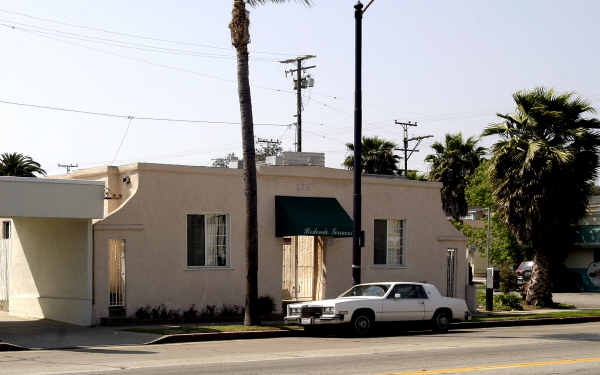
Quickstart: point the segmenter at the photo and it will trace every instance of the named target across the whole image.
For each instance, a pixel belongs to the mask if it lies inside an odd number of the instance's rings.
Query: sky
[[[138,1],[1,0],[0,5],[0,101],[121,115],[113,117],[44,109],[0,103],[0,152],[18,152],[29,155],[52,175],[65,172],[58,164],[79,164],[79,168],[140,162],[204,165],[231,152],[241,155],[241,135],[236,83],[236,62],[228,27],[231,16],[231,1],[154,0]],[[420,125],[410,129],[410,136],[431,135],[409,161],[409,168],[426,172],[429,166],[423,161],[434,141],[441,141],[448,132],[478,137],[487,125],[498,120],[495,114],[513,112],[513,92],[543,86],[577,93],[600,109],[600,52],[598,48],[600,2],[593,0],[418,1],[376,0],[365,14],[363,25],[363,136],[379,136],[401,144],[403,131],[393,121],[416,121]],[[281,140],[285,150],[293,150],[296,101],[292,82],[279,60],[312,53],[314,88],[303,91],[303,151],[326,153],[326,166],[338,169],[347,154],[345,144],[353,141],[354,55],[354,0],[315,0],[312,8],[292,3],[251,8],[250,75],[256,137]],[[139,117],[225,122],[217,123],[143,120]],[[482,146],[490,146],[494,139],[481,139]]]

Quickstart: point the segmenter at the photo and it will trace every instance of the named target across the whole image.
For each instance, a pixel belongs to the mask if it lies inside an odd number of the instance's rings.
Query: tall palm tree
[[[557,94],[551,89],[537,88],[530,91],[517,92],[513,96],[516,106],[515,114],[497,114],[505,121],[488,126],[482,136],[499,136],[500,140],[493,145],[490,169],[490,180],[499,215],[514,234],[518,241],[533,248],[535,252],[532,276],[526,295],[526,303],[538,306],[552,305],[551,280],[550,271],[553,257],[564,250],[564,240],[574,224],[584,215],[599,163],[598,154],[600,147],[600,121],[584,116],[594,112],[593,108],[585,101],[571,93]]]
[[[401,158],[393,153],[396,144],[387,140],[377,137],[362,137],[362,173],[369,174],[392,175],[398,171],[397,162]],[[354,160],[354,156],[350,155],[344,160],[343,165],[349,170],[353,169]],[[351,143],[346,143],[347,151],[352,152],[354,151],[354,145]]]
[[[237,53],[237,74],[242,134],[244,169],[244,183],[246,202],[246,228],[245,232],[247,276],[244,324],[251,325],[259,323],[256,311],[256,303],[258,295],[258,245],[256,159],[254,141],[254,133],[248,63],[248,46],[250,42],[249,19],[249,13],[246,8],[246,3],[253,7],[266,3],[282,3],[288,0],[233,0],[232,19],[229,25],[233,45]],[[296,0],[305,4],[310,6],[310,0]]]
[[[478,140],[474,137],[470,137],[463,141],[462,133],[456,134],[446,134],[444,143],[436,142],[431,146],[435,153],[426,156],[425,161],[431,163],[430,179],[434,181],[440,181],[443,185],[441,190],[442,204],[444,211],[456,221],[460,221],[461,217],[466,215],[468,207],[465,195],[465,190],[467,177],[471,175],[480,164],[486,152],[486,148],[477,146]]]
[[[40,175],[46,175],[46,171],[42,169],[40,164],[36,162],[29,156],[18,153],[3,153],[0,157],[0,176],[36,177],[36,173]]]

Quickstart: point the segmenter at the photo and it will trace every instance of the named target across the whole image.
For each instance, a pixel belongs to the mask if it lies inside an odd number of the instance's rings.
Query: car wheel
[[[365,336],[372,330],[373,320],[369,314],[360,312],[353,316],[351,323],[352,328],[355,334],[361,336]]]
[[[449,312],[447,311],[443,310],[435,313],[434,318],[433,316],[432,322],[433,330],[437,332],[447,332],[450,324],[451,317]]]

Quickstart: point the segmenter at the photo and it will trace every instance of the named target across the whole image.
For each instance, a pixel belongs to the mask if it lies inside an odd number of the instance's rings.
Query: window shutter
[[[387,220],[374,220],[374,264],[386,264],[387,248]]]

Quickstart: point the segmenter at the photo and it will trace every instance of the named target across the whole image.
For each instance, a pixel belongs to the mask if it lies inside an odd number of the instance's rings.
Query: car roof
[[[362,283],[357,285],[394,285],[398,284],[425,285],[432,285],[428,283],[416,282],[409,282],[403,281],[391,282],[387,281],[385,282],[378,282]]]

